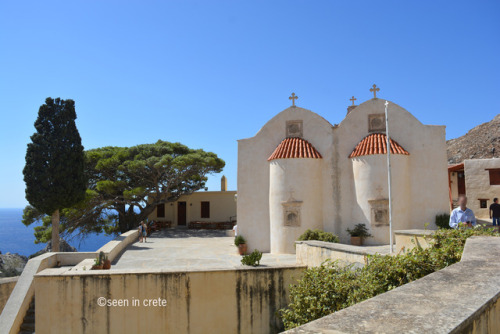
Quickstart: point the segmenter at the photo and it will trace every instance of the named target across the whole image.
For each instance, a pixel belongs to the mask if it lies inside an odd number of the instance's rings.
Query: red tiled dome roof
[[[371,134],[365,137],[355,148],[352,152],[349,157],[350,158],[367,155],[383,154],[387,154],[387,138],[385,134],[378,133],[374,134]],[[396,154],[409,155],[409,152],[408,152],[394,140],[390,139],[391,154]]]
[[[322,157],[320,153],[307,141],[301,138],[295,137],[291,137],[283,140],[277,147],[268,159],[268,161],[276,159],[302,158],[306,158],[321,159]]]

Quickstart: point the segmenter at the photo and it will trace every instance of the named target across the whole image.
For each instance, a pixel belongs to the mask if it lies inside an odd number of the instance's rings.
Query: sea
[[[33,227],[41,225],[35,223],[29,226],[25,226],[22,222],[23,209],[12,209],[0,208],[0,251],[3,255],[8,252],[28,256],[35,253],[41,249],[45,248],[46,244],[35,244],[35,240]],[[105,244],[116,237],[103,234],[92,234],[82,239],[74,236],[70,236],[64,239],[79,251],[95,251]]]

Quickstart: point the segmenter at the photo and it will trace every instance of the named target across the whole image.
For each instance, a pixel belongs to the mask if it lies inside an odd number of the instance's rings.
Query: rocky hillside
[[[500,158],[500,114],[498,114],[492,121],[476,126],[463,136],[453,139],[447,141],[447,149],[448,163],[451,164],[461,163],[466,159],[475,159]]]

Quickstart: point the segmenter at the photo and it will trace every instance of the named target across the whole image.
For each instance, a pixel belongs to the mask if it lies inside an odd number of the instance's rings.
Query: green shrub
[[[299,241],[312,240],[323,241],[327,242],[338,243],[339,241],[339,237],[329,232],[327,232],[317,229],[313,230],[307,229],[298,239]]]
[[[244,265],[254,266],[255,267],[259,265],[262,257],[262,252],[258,251],[256,248],[251,254],[243,256],[241,263]]]
[[[353,237],[360,237],[365,238],[373,236],[369,233],[369,232],[366,226],[367,225],[360,223],[362,224],[358,224],[352,229],[346,229],[347,232]]]
[[[287,330],[301,325],[393,289],[460,261],[465,243],[468,237],[477,235],[496,236],[500,235],[491,229],[487,230],[476,227],[476,229],[440,229],[431,236],[431,246],[425,249],[416,247],[401,255],[379,255],[369,256],[367,265],[361,268],[350,266],[342,267],[334,262],[327,261],[320,266],[307,269],[301,279],[295,284],[290,286],[290,303],[286,309],[281,309],[279,313]]]
[[[445,213],[444,214],[436,215],[435,222],[435,223],[438,228],[448,229],[452,228],[449,226],[450,216],[450,215]]]
[[[241,244],[245,244],[246,242],[246,241],[241,235],[237,235],[239,236],[236,236],[234,242],[236,246],[239,246]]]

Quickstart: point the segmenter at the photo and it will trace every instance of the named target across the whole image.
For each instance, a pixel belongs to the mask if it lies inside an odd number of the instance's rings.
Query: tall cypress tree
[[[59,252],[59,224],[60,210],[71,206],[84,199],[87,183],[84,170],[85,164],[84,148],[81,143],[81,139],[75,123],[76,116],[74,100],[53,99],[49,97],[39,109],[38,117],[35,123],[36,132],[31,136],[31,143],[28,144],[26,156],[26,164],[23,172],[26,185],[26,198],[31,205],[41,212],[51,216],[52,222],[52,252]]]

